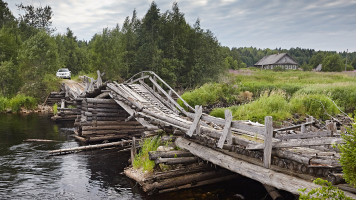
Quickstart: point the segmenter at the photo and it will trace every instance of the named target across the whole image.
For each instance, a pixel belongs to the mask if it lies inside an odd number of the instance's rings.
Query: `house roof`
[[[287,56],[292,59],[291,60],[295,62],[296,63],[292,63],[288,62],[288,64],[298,64],[298,62],[292,57],[288,54],[286,53],[279,53],[281,54],[276,54],[268,55],[264,57],[254,65],[267,65],[279,63],[277,62],[280,61],[283,57]]]

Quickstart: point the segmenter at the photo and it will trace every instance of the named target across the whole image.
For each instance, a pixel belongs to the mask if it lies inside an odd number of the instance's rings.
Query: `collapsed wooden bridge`
[[[243,121],[233,121],[231,111],[225,110],[225,119],[218,118],[202,113],[202,106],[196,105],[194,109],[187,103],[163,80],[152,71],[142,71],[123,83],[111,82],[102,83],[100,71],[98,74],[98,81],[85,76],[79,87],[70,87],[64,84],[61,91],[67,99],[61,101],[60,116],[67,112],[71,117],[75,116],[75,124],[78,128],[76,139],[86,142],[119,139],[130,139],[141,136],[144,131],[149,131],[153,132],[159,129],[169,129],[175,132],[185,133],[183,137],[178,137],[174,143],[179,147],[185,149],[195,156],[231,171],[253,179],[270,186],[288,191],[294,194],[298,194],[298,189],[305,188],[318,188],[310,180],[320,177],[327,179],[344,190],[353,191],[344,183],[341,166],[338,161],[340,155],[337,148],[333,148],[332,144],[343,143],[335,123],[331,121],[325,126],[310,117],[307,123],[278,129],[273,128],[272,117],[265,116],[265,125]],[[76,107],[68,109],[63,105],[66,101]],[[347,195],[356,198],[354,194],[346,192]]]

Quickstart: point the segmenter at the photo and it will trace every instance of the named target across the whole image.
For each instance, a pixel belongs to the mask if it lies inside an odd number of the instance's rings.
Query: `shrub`
[[[331,183],[325,180],[318,178],[312,182],[323,187],[319,188],[318,188],[310,190],[306,195],[305,192],[307,189],[308,188],[300,189],[299,188],[300,193],[301,191],[299,199],[305,200],[310,199],[314,200],[325,199],[335,199],[335,200],[339,199],[348,200],[352,200],[352,198],[346,196],[343,191],[333,186],[332,185]]]
[[[274,120],[279,120],[291,117],[289,104],[285,98],[285,92],[279,90],[276,91],[268,92],[263,93],[260,98],[255,101],[248,104],[242,105],[234,109],[232,113],[235,120],[246,120],[257,121],[264,124],[264,116],[272,116]]]
[[[156,151],[158,147],[160,144],[160,137],[158,136],[157,136],[150,138],[146,138],[141,142],[142,146],[142,147],[139,153],[135,156],[133,164],[133,167],[137,169],[142,167],[143,171],[147,171],[149,172],[153,171],[154,165],[155,167],[155,162],[150,160],[149,161],[149,156],[148,152],[151,151]]]
[[[210,104],[214,104],[219,102],[230,103],[228,104],[236,103],[238,100],[238,96],[239,92],[236,86],[228,84],[229,83],[208,83],[192,91],[186,92],[182,95],[182,97],[187,103],[193,107],[196,105],[200,105],[205,106]],[[181,106],[185,108],[185,107],[183,103],[179,98],[178,102]]]
[[[344,175],[343,177],[345,178],[346,182],[354,186],[356,186],[356,161],[355,163],[356,157],[356,142],[355,144],[356,138],[356,124],[355,122],[352,126],[353,129],[347,129],[348,134],[342,134],[342,138],[345,143],[346,144],[338,144],[338,147],[341,152],[341,157],[339,160],[343,170]]]
[[[285,71],[285,69],[280,66],[276,66],[278,67],[274,67],[273,70],[274,72],[278,72]]]
[[[225,119],[225,110],[228,109],[232,112],[230,113],[234,113],[237,110],[239,106],[231,106],[233,107],[223,108],[217,108],[213,109],[210,113],[211,116],[217,117]]]
[[[8,108],[9,104],[9,100],[8,99],[4,97],[0,97],[0,112],[7,110],[5,109]]]
[[[58,111],[58,106],[56,102],[53,106],[53,114],[56,115]]]
[[[19,111],[21,107],[25,107],[27,109],[32,109],[36,108],[37,104],[37,102],[35,98],[23,95],[24,94],[19,94],[10,100],[10,103],[12,111],[15,112]]]
[[[334,115],[340,112],[336,106],[328,96],[321,94],[308,95],[304,94],[297,94],[292,97],[290,101],[291,107],[291,112],[293,113],[297,113],[304,114],[306,113],[315,117],[316,118],[328,119],[331,117],[328,115]]]

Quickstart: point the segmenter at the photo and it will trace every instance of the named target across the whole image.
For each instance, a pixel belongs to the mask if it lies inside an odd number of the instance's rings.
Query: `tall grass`
[[[311,95],[307,94],[294,94],[291,98],[287,98],[286,92],[279,90],[275,90],[270,92],[268,91],[265,92],[256,100],[247,104],[239,106],[234,106],[226,108],[216,108],[209,114],[216,117],[224,118],[224,110],[229,109],[232,113],[234,120],[249,120],[264,123],[264,116],[272,116],[274,120],[279,121],[291,118],[293,114],[297,113],[303,117],[306,113],[315,117],[319,119],[327,119],[331,117],[328,115],[334,115],[340,113],[337,107],[327,95],[321,94],[315,94]]]
[[[35,98],[23,95],[24,94],[20,94],[10,99],[4,98],[5,97],[0,97],[0,112],[4,111],[8,108],[11,108],[12,112],[17,112],[19,111],[21,107],[23,107],[27,109],[32,109],[36,108],[37,104],[37,100]]]
[[[192,91],[185,92],[182,96],[183,99],[190,105],[194,107],[196,105],[201,105],[205,106],[210,104],[214,104],[220,102],[228,103],[230,104],[235,103],[238,101],[238,97],[239,91],[237,85],[230,84],[226,83],[208,83]],[[179,98],[178,102],[181,106],[185,107],[182,101]]]
[[[149,156],[148,152],[151,151],[156,151],[160,144],[160,136],[154,136],[156,137],[149,138],[145,138],[142,142],[142,147],[139,153],[135,156],[133,164],[133,167],[137,169],[140,168],[144,171],[152,172],[156,162],[149,160]]]

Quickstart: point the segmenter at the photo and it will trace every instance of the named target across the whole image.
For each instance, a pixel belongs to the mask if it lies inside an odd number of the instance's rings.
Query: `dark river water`
[[[150,200],[156,199],[160,200],[201,199],[241,199],[238,195],[242,195],[245,199],[271,199],[260,183],[244,177],[232,181],[163,194],[148,196],[141,190],[140,186],[123,174],[123,169],[128,166],[129,152],[119,152],[118,148],[91,151],[57,156],[49,156],[47,151],[79,146],[72,136],[73,132],[73,123],[54,123],[44,114],[8,114],[0,113],[0,199],[145,199]],[[26,139],[47,139],[61,141],[57,143],[32,143],[22,142]],[[291,194],[281,191],[285,199],[295,199]]]

